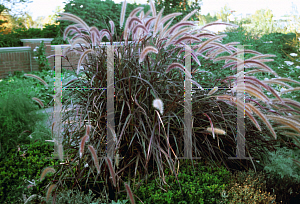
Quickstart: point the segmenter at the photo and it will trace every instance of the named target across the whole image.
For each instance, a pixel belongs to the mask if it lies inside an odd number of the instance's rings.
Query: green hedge
[[[50,43],[53,45],[64,44],[68,44],[68,42],[63,40],[62,35],[63,37],[63,30],[61,26],[60,25],[50,24],[46,24],[44,29],[43,30],[39,28],[28,28],[30,29],[19,28],[14,30],[9,34],[1,34],[0,32],[0,47],[19,47],[23,46],[23,43],[19,40],[21,39],[25,39],[44,38],[54,38],[54,40]]]

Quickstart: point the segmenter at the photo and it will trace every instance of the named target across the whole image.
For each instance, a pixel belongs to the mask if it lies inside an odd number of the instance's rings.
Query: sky
[[[238,14],[241,13],[245,14],[248,13],[254,14],[256,10],[262,9],[266,9],[268,8],[272,10],[273,15],[277,17],[281,16],[285,14],[289,14],[292,10],[292,2],[297,6],[298,14],[299,16],[300,12],[300,0],[202,0],[201,14],[205,15],[208,13],[214,13],[220,11],[222,7],[226,5],[231,9],[235,10]],[[64,7],[64,2],[68,0],[31,0],[33,3],[28,3],[26,9],[33,18],[34,21],[38,16],[44,16],[53,15],[56,7],[59,6]],[[146,4],[148,0],[135,0],[137,3]],[[119,3],[124,0],[114,0],[115,3]],[[132,3],[135,1],[133,0],[127,0],[127,2]],[[0,4],[2,1],[0,0]]]

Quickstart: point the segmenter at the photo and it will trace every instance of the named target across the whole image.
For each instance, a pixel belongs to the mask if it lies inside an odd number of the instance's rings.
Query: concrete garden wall
[[[38,39],[20,39],[23,43],[23,47],[8,47],[0,48],[0,79],[7,77],[10,73],[12,74],[16,71],[23,71],[25,72],[38,71],[38,62],[35,61],[33,51],[36,46],[40,46],[42,40],[46,48],[46,56],[55,55],[55,45],[51,45],[52,38],[40,38]],[[71,65],[76,68],[80,57],[81,56],[77,54],[73,53],[68,53],[67,56],[70,62],[70,63],[64,58],[62,58],[62,67],[66,69],[72,70]],[[54,68],[54,57],[52,57],[48,59],[51,67]],[[102,45],[111,44],[108,42],[99,43]],[[68,44],[66,45],[60,45],[64,48],[70,45]],[[119,45],[119,42],[113,42],[114,45]],[[76,47],[81,47],[78,43]]]

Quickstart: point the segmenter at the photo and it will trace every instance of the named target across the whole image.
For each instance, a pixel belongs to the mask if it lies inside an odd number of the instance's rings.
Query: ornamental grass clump
[[[63,164],[56,170],[62,174],[55,183],[57,187],[51,193],[55,194],[56,189],[77,187],[86,192],[90,189],[99,196],[105,194],[107,200],[117,200],[119,194],[127,194],[131,204],[140,199],[133,193],[140,185],[128,185],[138,177],[147,182],[149,174],[153,174],[159,178],[161,185],[166,183],[163,169],[169,169],[175,178],[182,196],[188,196],[181,188],[176,169],[180,163],[179,157],[183,157],[184,143],[184,116],[185,94],[184,83],[185,77],[190,79],[195,90],[192,102],[192,156],[204,158],[218,163],[222,162],[229,169],[228,157],[236,154],[236,111],[244,108],[244,103],[236,97],[236,91],[245,91],[246,133],[257,130],[276,139],[281,134],[274,130],[274,126],[284,125],[288,131],[300,133],[298,119],[300,105],[291,100],[282,99],[271,86],[255,77],[255,73],[266,72],[279,77],[266,63],[272,61],[273,55],[267,55],[251,50],[243,50],[255,56],[241,61],[237,56],[241,54],[235,46],[238,42],[222,44],[222,39],[227,35],[217,35],[206,30],[207,26],[219,25],[236,26],[228,23],[218,22],[210,23],[199,29],[193,30],[194,24],[187,20],[198,11],[193,11],[176,24],[169,28],[173,19],[182,13],[175,13],[163,16],[163,10],[156,12],[153,1],[150,1],[150,10],[144,13],[142,6],[134,9],[126,21],[123,34],[118,38],[120,42],[125,41],[123,46],[99,46],[105,36],[113,45],[114,22],[110,21],[110,28],[99,30],[95,26],[89,27],[81,18],[69,13],[60,13],[60,20],[67,20],[76,23],[67,27],[64,32],[64,40],[68,39],[71,45],[63,50],[64,57],[72,51],[81,56],[75,71],[79,75],[81,66],[84,66],[85,79],[79,78],[73,79],[65,84],[65,88],[74,88],[67,94],[63,95],[66,107],[76,100],[75,108],[64,112],[62,122],[67,122],[72,117],[74,123],[67,123],[63,135],[63,146],[67,156],[73,159],[68,166]],[[245,90],[237,87],[230,92],[214,89],[209,93],[201,87],[201,65],[203,61],[225,61],[223,68],[235,71],[243,62],[245,67]],[[253,134],[246,145],[249,156],[258,156],[274,146],[260,134]],[[105,88],[114,85],[114,123],[108,124],[108,95]],[[231,87],[237,75],[233,74],[219,80],[211,87]],[[191,50],[191,58],[197,64],[189,71],[183,57],[187,49]],[[109,65],[114,65],[114,82],[108,84],[108,70]],[[113,158],[106,157],[108,143],[114,148]],[[121,26],[123,26],[124,13],[126,9],[126,0],[121,12]],[[107,131],[111,131],[115,141],[107,141]],[[87,127],[92,127],[87,141],[85,130]],[[285,78],[273,80],[272,83],[284,83]],[[232,161],[232,163],[242,166],[240,160]],[[270,98],[265,95],[263,91],[271,92]],[[116,161],[117,155],[121,156],[121,160]],[[132,42],[128,42],[131,36]],[[283,122],[282,118],[289,122]],[[80,44],[79,48],[74,46]],[[262,148],[258,151],[254,149]],[[122,180],[126,177],[127,181]]]

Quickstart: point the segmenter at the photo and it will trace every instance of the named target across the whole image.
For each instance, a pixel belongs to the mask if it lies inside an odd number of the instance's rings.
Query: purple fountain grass
[[[110,174],[112,178],[114,187],[116,187],[116,181],[115,174],[112,163],[111,158],[107,157],[105,157],[105,160],[109,168]]]
[[[41,182],[43,180],[47,173],[52,172],[50,173],[55,173],[56,172],[54,168],[50,167],[48,167],[44,169],[41,175],[40,180]]]
[[[96,151],[93,146],[89,145],[88,148],[90,151],[92,155],[94,162],[95,165],[97,170],[98,174],[100,174],[100,168],[98,158],[96,152]]]
[[[50,195],[53,189],[56,188],[57,185],[56,184],[52,184],[48,189],[46,199],[47,203],[48,202]]]
[[[84,147],[86,142],[89,138],[89,135],[84,135],[86,136],[82,137],[80,144],[80,151],[79,149],[80,155],[80,157],[81,159],[84,152]]]
[[[126,183],[124,183],[126,190],[127,193],[129,197],[131,204],[135,204],[135,203],[134,199],[133,194],[128,184]]]

